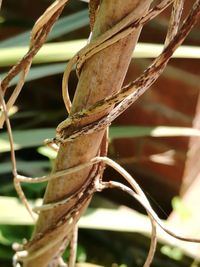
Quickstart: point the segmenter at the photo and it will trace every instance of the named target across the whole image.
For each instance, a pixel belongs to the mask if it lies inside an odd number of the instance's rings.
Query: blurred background
[[[200,192],[199,165],[199,131],[200,123],[199,119],[200,105],[199,95],[200,73],[199,61],[200,55],[200,32],[198,23],[184,43],[183,49],[171,59],[165,71],[155,84],[132,106],[112,124],[109,137],[109,157],[117,161],[134,177],[144,190],[157,214],[173,228],[179,230],[182,235],[197,237],[199,233],[200,218],[198,217],[200,200],[198,194]],[[21,93],[10,113],[14,136],[19,173],[27,176],[34,177],[44,175],[50,172],[55,157],[55,153],[43,145],[43,139],[55,137],[55,128],[67,115],[62,99],[61,90],[62,74],[69,58],[84,46],[89,34],[88,6],[86,2],[75,0],[69,2],[50,35],[47,43],[35,59],[33,66]],[[78,255],[77,261],[82,262],[91,262],[105,266],[143,266],[144,261],[149,247],[150,226],[144,210],[132,199],[120,191],[110,190],[95,196],[87,213],[80,222]],[[0,260],[0,266],[4,267],[11,266],[13,252],[11,246],[13,242],[22,242],[23,238],[31,238],[32,224],[25,209],[17,199],[12,180],[9,145],[5,128],[0,133]],[[22,0],[7,0],[2,3],[0,19],[0,77],[3,78],[12,65],[16,63],[25,53],[29,43],[30,31],[36,20],[53,1],[45,0],[26,1]],[[161,51],[167,29],[171,7],[145,26],[134,54],[124,84],[134,80],[151,62],[154,57]],[[169,239],[164,233],[159,233],[159,245],[153,266],[188,266],[197,267],[200,250],[198,245],[185,244]],[[46,184],[24,184],[23,188],[28,198],[34,203],[43,196]],[[72,72],[69,83],[70,95],[72,99],[77,83],[76,73]],[[113,179],[119,181],[123,181],[117,173],[107,167],[104,177],[108,180]],[[186,0],[183,17],[188,13],[192,5],[193,1]],[[13,79],[10,89],[5,96],[8,97],[18,79]]]

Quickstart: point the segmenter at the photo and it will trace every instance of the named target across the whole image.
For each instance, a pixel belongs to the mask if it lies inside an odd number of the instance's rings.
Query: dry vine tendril
[[[33,178],[22,176],[17,173],[17,167],[13,142],[12,132],[8,115],[9,110],[20,91],[31,64],[33,58],[46,39],[48,33],[61,12],[67,0],[56,1],[52,4],[36,23],[32,31],[32,35],[30,49],[27,55],[15,66],[11,70],[2,82],[0,90],[0,99],[3,110],[2,123],[5,119],[11,147],[11,155],[13,167],[13,173],[15,186],[20,198],[25,205],[34,220],[33,211],[37,213],[43,210],[53,209],[75,199],[76,203],[71,209],[69,213],[61,218],[51,229],[52,232],[62,227],[66,223],[70,224],[78,219],[76,214],[81,208],[82,203],[86,202],[94,192],[103,190],[109,188],[117,188],[124,191],[129,194],[139,202],[146,210],[151,221],[152,229],[152,238],[149,252],[144,267],[150,266],[153,258],[156,247],[156,229],[158,224],[166,233],[180,240],[192,242],[200,242],[200,240],[187,238],[176,235],[163,224],[153,210],[148,200],[142,190],[133,178],[120,166],[117,163],[106,157],[96,157],[85,163],[44,177]],[[143,17],[139,20],[134,21],[134,15],[131,13],[125,18],[104,34],[89,44],[73,57],[66,69],[63,78],[63,96],[66,108],[70,112],[71,103],[69,99],[67,84],[69,75],[74,64],[77,64],[77,73],[80,74],[84,62],[92,56],[107,47],[120,40],[148,21],[156,16],[170,4],[173,3],[172,15],[167,34],[163,52],[154,61],[141,76],[129,85],[121,89],[119,93],[105,100],[98,102],[86,110],[84,110],[70,117],[59,125],[57,129],[58,134],[57,139],[58,142],[68,142],[72,141],[79,136],[85,134],[89,134],[104,128],[108,125],[143,93],[156,80],[163,70],[174,51],[183,41],[200,15],[200,0],[196,1],[190,13],[184,23],[179,26],[184,0],[164,0],[154,7]],[[38,183],[55,179],[61,176],[80,171],[89,166],[96,166],[92,175],[93,179],[84,185],[81,189],[70,196],[61,200],[38,207],[31,209],[27,201],[21,188],[21,182],[32,183]],[[34,242],[40,241],[49,233],[47,232],[22,247],[16,254],[14,258],[14,266],[20,266],[18,262],[37,257],[60,241],[60,236],[52,242],[28,255],[28,250]],[[67,138],[62,137],[68,127],[77,123],[87,116],[92,115],[108,108],[116,104],[118,105],[107,116],[92,124],[84,127]],[[120,173],[129,184],[130,188],[124,185],[113,181],[105,182],[101,181],[98,170],[100,161],[110,166]],[[14,91],[12,100],[6,105],[3,97],[7,87],[12,78],[22,71],[22,77]],[[70,260],[69,266],[73,266],[75,251],[73,251]],[[63,240],[65,246],[71,240]],[[76,243],[76,234],[72,242]],[[38,47],[35,46],[39,43]]]
[[[131,83],[123,88],[121,90],[119,93],[104,100],[98,102],[90,107],[86,110],[83,110],[69,117],[64,121],[59,124],[57,128],[57,135],[55,140],[62,143],[72,141],[79,136],[83,134],[87,134],[101,129],[108,125],[117,117],[123,112],[141,96],[155,81],[159,76],[165,67],[170,58],[176,49],[184,40],[186,36],[190,31],[194,23],[198,18],[199,15],[198,10],[198,0],[194,6],[189,17],[185,21],[180,29],[179,33],[176,34],[176,30],[178,29],[178,25],[174,28],[174,23],[178,21],[182,10],[183,1],[175,1],[176,13],[173,13],[177,16],[176,20],[172,19],[171,27],[169,29],[165,44],[164,50],[144,72],[141,76]],[[63,138],[62,137],[64,133],[66,136],[66,131],[71,125],[75,125],[87,116],[96,114],[120,102],[119,106],[112,110],[108,116],[97,122],[95,122],[88,126],[84,127],[79,131],[74,130],[74,133],[67,137]],[[154,10],[161,10],[157,5]],[[74,63],[72,58],[71,64]],[[191,14],[194,13],[194,16]]]
[[[42,46],[46,40],[46,39],[54,24],[59,17],[65,5],[69,0],[56,0],[44,13],[36,22],[32,30],[31,34],[31,38],[28,51],[24,57],[15,65],[13,66],[7,74],[2,80],[2,89],[4,96],[9,86],[9,85],[13,78],[20,74],[20,78],[9,99],[6,105],[8,110],[8,112],[15,102],[24,84],[26,78],[28,74],[34,57]],[[1,114],[0,119],[0,128],[2,128],[5,120],[4,114]]]

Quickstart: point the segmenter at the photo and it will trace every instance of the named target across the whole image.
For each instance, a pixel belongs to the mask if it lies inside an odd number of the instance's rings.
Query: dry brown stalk
[[[72,114],[120,90],[124,78],[131,58],[132,51],[137,41],[141,29],[139,29],[122,40],[97,54],[85,63],[82,70],[72,107],[71,114]],[[89,199],[86,199],[77,214],[74,222],[69,225],[69,220],[62,224],[60,228],[56,228],[52,230],[59,221],[67,215],[75,203],[75,200],[54,210],[41,212],[37,223],[32,241],[27,247],[30,256],[40,249],[41,247],[54,241],[58,240],[57,244],[34,259],[25,261],[23,266],[46,266],[51,260],[53,255],[59,256],[59,249],[66,237],[69,239],[76,222],[89,203]],[[101,149],[102,141],[106,142],[104,138],[105,130],[86,136],[81,137],[76,141],[72,143],[61,145],[55,165],[54,172],[78,165],[89,160],[98,154]],[[137,0],[133,1],[129,0],[125,2],[120,0],[114,1],[107,0],[102,2],[94,28],[93,37],[94,38],[106,31],[112,25],[118,21],[124,16],[128,14],[137,7],[141,6],[140,13],[137,14],[138,18],[144,14],[148,9],[151,1],[147,0],[142,2]],[[88,168],[76,174],[62,177],[55,181],[51,181],[48,185],[44,200],[44,203],[52,202],[70,195],[77,191],[80,187],[84,187],[85,182],[90,179],[94,172],[98,171],[99,166],[94,168]],[[83,121],[79,127],[97,119],[108,112],[107,111],[97,116],[92,116]],[[42,234],[43,238],[39,239]]]

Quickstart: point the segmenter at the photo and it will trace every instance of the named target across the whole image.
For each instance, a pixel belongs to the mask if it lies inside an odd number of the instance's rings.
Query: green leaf
[[[19,225],[0,225],[0,243],[2,246],[3,244],[5,249],[9,249],[9,248],[13,243],[14,242],[19,242],[21,243],[25,236],[26,237],[28,238],[31,234],[31,230],[32,228],[31,226]],[[1,253],[2,252],[0,248],[0,255]]]
[[[174,197],[172,200],[172,206],[175,212],[179,215],[182,220],[186,220],[190,219],[192,215],[191,211],[187,206],[181,199],[180,197]]]
[[[127,208],[122,209],[115,205],[115,209],[98,208],[94,208],[90,207],[85,214],[81,219],[79,224],[81,228],[91,229],[108,230],[121,231],[138,232],[149,233],[150,227],[147,216],[139,214],[139,213]],[[17,198],[11,197],[0,197],[0,224],[7,224],[11,225],[15,224],[20,225],[32,225],[33,221],[23,205]],[[40,198],[35,201],[31,201],[32,206],[41,205],[42,201]],[[13,210],[16,212],[9,212]]]
[[[4,236],[2,231],[0,228],[0,243],[4,245],[11,245],[11,243],[9,239],[7,238],[5,237],[7,236]]]
[[[36,146],[40,146],[46,138],[50,138],[54,137],[55,133],[55,129],[51,128],[46,128],[44,129],[39,129],[23,130],[19,130],[13,131],[14,141],[14,146],[16,150],[18,150],[22,148],[32,147]],[[2,133],[1,135],[0,133],[0,152],[5,152],[10,151],[10,146],[8,141],[8,137],[6,133]]]
[[[41,155],[45,156],[51,160],[55,159],[57,155],[57,152],[52,149],[48,147],[42,146],[41,148],[40,146],[37,150],[39,154],[40,153]]]
[[[109,136],[111,139],[120,138],[125,138],[142,137],[146,136],[159,137],[164,137],[183,136],[200,136],[200,130],[192,128],[182,127],[173,127],[159,126],[155,127],[131,126],[114,126],[110,128]]]
[[[148,136],[157,137],[163,137],[184,136],[200,136],[200,130],[191,128],[181,127],[170,127],[160,126],[156,127],[128,126],[113,126],[115,127],[110,127],[110,131],[109,136],[111,139],[120,138],[132,138]],[[41,145],[45,139],[55,137],[55,128],[46,128],[43,129],[19,130],[13,131],[14,141],[14,146],[16,150],[23,148],[41,146]],[[0,152],[6,152],[10,151],[10,146],[8,141],[8,137],[6,133],[2,133],[0,136]]]
[[[26,173],[32,176],[34,176],[37,172],[37,175],[43,175],[44,173],[44,169],[48,169],[50,166],[49,162],[48,160],[30,161],[17,160],[17,168],[19,172]],[[7,173],[11,172],[12,171],[12,167],[11,162],[4,162],[0,164],[0,174]]]
[[[68,60],[86,44],[86,40],[76,40],[74,41],[52,43],[44,44],[43,46],[38,53],[34,58],[33,63],[42,63],[61,62],[66,61]],[[19,60],[26,54],[28,50],[28,46],[21,46],[23,47],[19,47],[1,48],[0,51],[1,56],[0,59],[0,66],[9,66],[14,64]]]
[[[87,255],[86,251],[84,247],[79,245],[77,249],[77,262],[82,263],[86,261],[87,259]]]
[[[0,257],[1,261],[4,260],[9,260],[9,262],[12,258],[13,254],[13,249],[12,251],[11,246],[9,247],[1,245],[0,250]]]
[[[163,45],[161,44],[143,43],[139,43],[136,47],[134,54],[134,58],[154,58],[158,56],[162,51],[163,49]],[[200,58],[200,48],[197,46],[186,46],[182,45],[175,51],[172,57],[175,58],[192,58],[196,59]]]
[[[34,58],[33,63],[41,63],[60,62],[67,61],[76,53],[82,48],[84,47],[88,40],[73,40],[73,41],[53,43],[49,43],[44,45],[43,46],[38,53]],[[8,66],[14,64],[25,55],[28,50],[28,46],[24,46],[20,47],[15,46],[15,47],[4,48],[0,48],[0,52],[1,56],[0,61],[0,66]],[[156,44],[151,44],[139,43],[136,47],[134,54],[134,58],[153,58],[158,56],[160,50],[161,52],[164,46]],[[196,59],[200,58],[200,47],[184,46],[179,47],[172,57],[177,58],[196,58]]]
[[[42,66],[33,67],[31,68],[29,73],[26,79],[26,83],[27,82],[41,78],[58,74],[63,73],[66,66],[66,63],[60,63],[56,64],[53,64]],[[10,86],[15,85],[17,84],[19,75],[18,77],[17,75],[16,78],[15,76],[11,82],[10,81]],[[0,78],[2,79],[6,74],[7,73],[2,73],[4,74],[0,74]]]
[[[165,245],[166,246],[162,246],[161,249],[161,253],[165,255],[174,260],[181,261],[184,255],[182,250],[180,248],[174,247],[173,248],[169,246]]]
[[[33,223],[33,222],[28,213],[25,209],[21,203],[17,198],[11,197],[0,197],[0,215],[1,213],[0,220],[0,224],[8,225],[6,224],[14,225],[18,224],[23,225],[28,225]]]
[[[83,27],[89,24],[88,11],[87,9],[86,9],[71,15],[69,15],[59,19],[56,23],[52,31],[49,35],[47,40],[49,41],[59,37],[73,31]],[[4,48],[13,47],[14,43],[16,47],[28,45],[30,37],[31,31],[27,31],[14,37],[9,38],[0,42],[0,48]]]

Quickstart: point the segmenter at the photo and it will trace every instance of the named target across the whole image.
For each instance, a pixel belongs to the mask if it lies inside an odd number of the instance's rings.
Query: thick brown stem
[[[138,30],[116,43],[95,55],[84,64],[79,81],[74,99],[71,112],[72,114],[95,103],[95,102],[113,94],[120,90],[130,62],[132,52],[137,42],[141,29]],[[70,239],[72,230],[77,220],[87,207],[89,203],[89,199],[86,200],[76,215],[76,220],[64,223],[59,228],[55,225],[69,213],[71,208],[75,204],[75,200],[68,203],[55,209],[41,212],[35,228],[32,240],[27,246],[30,258],[24,262],[24,266],[29,267],[37,266],[46,267],[58,253],[60,247]],[[82,136],[73,142],[61,145],[58,154],[53,172],[66,169],[70,167],[78,165],[89,160],[97,155],[101,147],[103,137],[106,129],[99,132],[84,136]],[[140,6],[140,12],[137,11],[136,17],[139,18],[148,10],[152,0],[103,0],[100,7],[96,22],[95,21],[93,36],[94,39],[104,32],[137,7]],[[79,190],[91,176],[92,168],[88,167],[80,172],[75,174],[64,176],[52,181],[48,184],[44,199],[44,203],[49,203],[66,197]],[[106,114],[105,112],[100,114],[86,118],[79,127],[93,121]],[[49,249],[40,253],[35,258],[34,254],[47,245]]]

